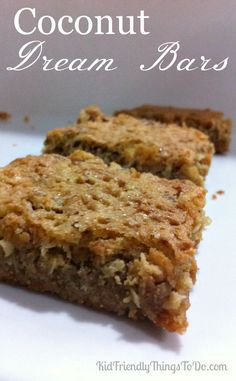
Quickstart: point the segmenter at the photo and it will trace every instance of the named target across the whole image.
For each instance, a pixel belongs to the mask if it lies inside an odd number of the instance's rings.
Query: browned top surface
[[[150,174],[141,174],[134,170],[123,169],[114,163],[109,168],[101,159],[82,151],[76,151],[69,157],[63,157],[59,155],[43,155],[38,157],[30,156],[16,160],[4,168],[0,170],[0,237],[10,241],[19,247],[29,247],[44,245],[56,245],[87,246],[97,255],[108,256],[119,252],[126,247],[122,255],[127,255],[132,249],[132,243],[155,248],[163,242],[168,251],[174,252],[177,256],[184,253],[192,254],[194,244],[193,229],[204,203],[205,190],[188,181],[160,179]]]
[[[69,147],[73,148],[77,141],[85,143],[91,147],[98,146],[108,151],[115,152],[121,152],[125,162],[137,161],[142,165],[146,164],[155,166],[159,163],[172,164],[179,166],[186,164],[193,164],[203,156],[207,155],[211,156],[213,152],[213,146],[206,135],[195,129],[184,127],[180,129],[177,125],[166,125],[156,122],[145,120],[141,120],[125,115],[119,115],[115,117],[110,117],[104,114],[96,107],[91,107],[82,111],[77,125],[61,129],[56,129],[49,132],[46,141],[46,152],[52,152],[56,145],[62,145],[64,148]],[[67,152],[72,152],[69,148]]]
[[[146,104],[132,109],[127,109],[116,111],[115,114],[119,114],[123,113],[134,116],[134,117],[152,119],[161,120],[167,123],[179,122],[183,122],[188,120],[192,120],[201,123],[205,124],[213,122],[217,120],[222,120],[225,115],[221,112],[216,111],[209,109],[199,109],[179,108],[168,106],[162,106]]]

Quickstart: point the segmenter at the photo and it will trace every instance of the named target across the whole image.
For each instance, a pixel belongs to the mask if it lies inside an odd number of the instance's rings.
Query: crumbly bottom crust
[[[128,276],[128,268],[131,263],[125,263],[118,257],[100,267],[92,266],[89,262],[74,263],[65,258],[61,252],[52,251],[51,255],[46,255],[42,249],[28,252],[20,252],[15,249],[10,254],[0,246],[0,280],[12,284],[20,285],[36,291],[51,293],[71,302],[101,309],[121,315],[125,315],[133,319],[142,319],[147,318],[151,320],[157,325],[173,332],[183,333],[187,326],[186,311],[189,306],[189,300],[188,296],[196,270],[194,261],[185,286],[187,292],[180,294],[172,287],[167,279],[158,282],[154,277],[147,274],[137,282]],[[179,276],[183,278],[180,272]]]

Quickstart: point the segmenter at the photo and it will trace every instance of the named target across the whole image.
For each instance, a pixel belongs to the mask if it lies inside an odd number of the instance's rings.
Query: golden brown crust
[[[125,167],[135,167],[138,171],[145,172],[150,172],[161,177],[170,178],[186,178],[191,180],[201,186],[208,171],[213,152],[213,147],[206,136],[202,133],[194,129],[186,128],[181,129],[177,126],[172,124],[167,126],[162,124],[138,119],[124,115],[120,115],[116,117],[110,117],[102,113],[98,107],[93,106],[81,111],[80,117],[77,125],[62,129],[56,129],[49,132],[46,139],[44,152],[49,153],[59,153],[66,156],[72,153],[75,149],[80,148],[93,153],[101,157],[108,163],[114,161]]]
[[[17,160],[0,170],[0,279],[27,286],[32,289],[51,292],[73,302],[81,303],[121,314],[125,314],[132,318],[147,317],[155,323],[171,331],[183,332],[187,326],[186,311],[189,305],[189,292],[195,279],[197,267],[194,257],[196,246],[200,239],[204,220],[202,210],[205,200],[205,190],[188,181],[160,179],[150,174],[141,174],[133,169],[123,169],[117,164],[106,165],[101,159],[82,151],[76,151],[68,158],[58,155],[44,155],[37,157],[30,156]]]
[[[116,111],[114,115],[125,114],[138,118],[141,118],[149,120],[153,120],[168,124],[171,123],[176,123],[177,125],[193,127],[201,131],[209,136],[210,140],[214,143],[215,149],[217,153],[223,153],[228,151],[231,139],[232,125],[232,120],[224,118],[224,114],[221,112],[214,111],[210,109],[201,110],[197,109],[188,109],[166,106],[162,106],[146,104],[132,109],[127,109]]]

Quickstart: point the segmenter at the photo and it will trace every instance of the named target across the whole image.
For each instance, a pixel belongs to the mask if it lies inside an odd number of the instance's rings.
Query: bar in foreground
[[[155,324],[173,332],[183,333],[187,327],[186,312],[189,306],[189,293],[195,280],[197,268],[195,260],[196,247],[200,239],[205,220],[203,209],[205,201],[205,190],[186,180],[167,180],[145,173],[140,173],[133,169],[124,169],[114,163],[108,166],[100,159],[86,152],[78,150],[68,157],[55,154],[28,157],[16,160],[4,168],[0,169],[0,280],[6,282],[27,287],[33,290],[51,293],[69,301],[128,316],[133,319],[148,318]]]

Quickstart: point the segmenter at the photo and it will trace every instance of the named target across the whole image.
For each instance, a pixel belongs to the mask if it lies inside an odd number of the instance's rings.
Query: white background
[[[224,111],[227,115],[236,119],[235,62],[236,2],[232,0],[166,1],[74,1],[43,1],[1,0],[0,15],[0,109],[11,112],[13,116],[10,123],[0,123],[0,165],[4,165],[16,157],[30,153],[37,154],[41,151],[44,133],[48,129],[74,120],[80,108],[92,103],[98,103],[105,111],[110,112],[117,108],[132,106],[147,102],[193,107],[210,107]],[[91,374],[98,379],[128,377],[132,379],[201,380],[236,380],[235,363],[235,239],[236,147],[234,143],[228,155],[215,157],[206,185],[208,189],[207,213],[214,222],[205,232],[197,257],[199,268],[198,279],[191,296],[192,305],[188,313],[190,326],[184,336],[166,333],[147,323],[135,323],[106,314],[96,312],[47,297],[4,285],[0,285],[0,381],[69,381],[91,379]],[[39,15],[49,14],[56,18],[63,15],[134,15],[142,8],[151,19],[147,24],[151,33],[149,36],[91,36],[81,37],[76,34],[66,37],[57,34],[46,37],[47,45],[45,53],[49,58],[76,57],[87,57],[92,59],[105,56],[113,56],[120,69],[110,73],[98,72],[77,72],[46,73],[37,65],[21,73],[6,72],[5,67],[17,65],[19,48],[30,39],[42,39],[38,33],[31,38],[20,36],[14,29],[13,18],[17,9],[27,6],[36,7]],[[157,46],[164,42],[180,40],[182,48],[181,58],[207,56],[217,61],[230,56],[228,68],[222,72],[203,72],[178,73],[174,68],[164,73],[155,70],[145,73],[140,72],[139,65],[155,57]],[[173,363],[196,360],[205,363],[226,363],[228,372],[181,372],[174,375],[168,372],[146,374],[142,372],[99,372],[95,363],[113,360],[130,362],[153,361]],[[225,190],[226,194],[213,201],[211,195],[219,189]],[[26,113],[31,119],[27,126],[21,120]]]

